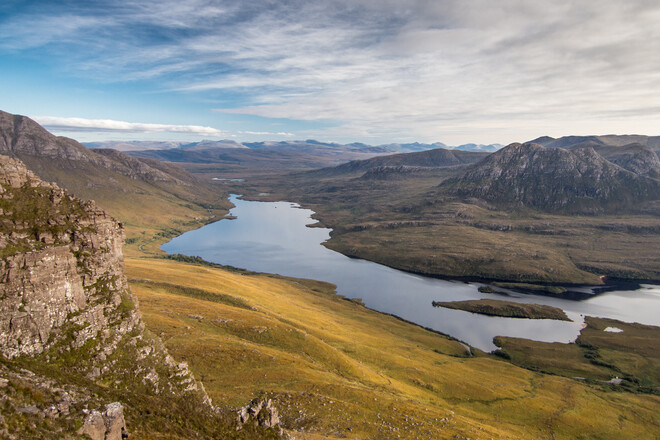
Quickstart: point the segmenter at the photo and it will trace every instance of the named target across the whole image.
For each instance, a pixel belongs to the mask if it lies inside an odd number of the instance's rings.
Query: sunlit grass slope
[[[188,362],[213,399],[220,406],[241,406],[260,393],[271,396],[280,410],[284,427],[295,431],[295,438],[422,439],[467,438],[627,439],[656,438],[660,437],[659,396],[602,391],[571,379],[532,372],[479,353],[471,358],[460,343],[340,298],[329,284],[261,274],[244,273],[157,258],[127,257],[125,266],[148,328],[160,335],[174,357]]]

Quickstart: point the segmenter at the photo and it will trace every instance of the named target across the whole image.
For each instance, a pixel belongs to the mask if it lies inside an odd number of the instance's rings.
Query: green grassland
[[[558,308],[546,305],[519,303],[515,302],[489,299],[483,299],[479,300],[458,301],[446,302],[433,301],[433,307],[442,307],[466,311],[474,313],[492,316],[533,319],[550,319],[570,321],[564,311]]]
[[[610,380],[616,377],[622,379],[621,386],[634,391],[660,393],[660,328],[634,323],[627,323],[611,319],[586,317],[585,321],[587,325],[582,331],[575,344],[547,343],[507,337],[496,337],[494,343],[501,348],[501,353],[515,364],[535,370],[571,377],[578,377],[596,382]],[[618,328],[621,332],[604,332],[607,327]]]

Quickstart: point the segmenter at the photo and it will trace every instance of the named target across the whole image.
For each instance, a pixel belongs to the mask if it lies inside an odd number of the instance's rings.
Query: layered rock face
[[[130,293],[123,272],[122,248],[124,237],[121,225],[92,203],[79,201],[53,184],[43,182],[16,160],[0,155],[0,245],[2,256],[0,263],[0,352],[9,359],[21,355],[36,355],[68,338],[75,349],[93,338],[104,338],[106,331],[113,327],[115,339],[133,330],[140,320],[135,297]]]
[[[34,434],[28,438],[77,438],[84,433],[96,440],[118,440],[128,433],[123,418],[123,405],[86,390],[89,384],[103,384],[103,389],[114,390],[111,399],[129,393],[134,401],[141,401],[139,396],[155,396],[193,406],[203,413],[213,415],[215,411],[202,385],[195,380],[186,363],[178,363],[170,356],[160,340],[145,330],[135,297],[129,289],[123,271],[123,226],[92,203],[79,200],[54,184],[43,182],[16,159],[0,155],[0,387],[5,387],[6,395],[0,394],[0,437],[11,439],[25,438],[25,428]],[[27,400],[22,393],[22,389],[31,389],[41,397]],[[7,420],[23,420],[24,424],[6,425]],[[45,420],[43,429],[29,420]],[[81,425],[76,435],[69,428]]]

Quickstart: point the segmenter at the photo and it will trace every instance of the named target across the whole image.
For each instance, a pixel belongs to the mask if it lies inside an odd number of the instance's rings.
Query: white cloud
[[[295,136],[295,134],[286,132],[277,132],[255,131],[239,131],[238,134],[247,135],[257,135],[262,136],[260,135],[271,136],[280,136],[291,137]]]
[[[68,118],[48,116],[36,116],[33,119],[48,129],[65,131],[70,132],[119,132],[142,133],[185,133],[206,136],[220,136],[226,134],[227,132],[206,126],[186,125],[172,125],[162,124],[140,123],[103,119]]]
[[[1,26],[11,31],[0,37],[0,46],[19,47],[68,43],[77,49],[65,53],[71,68],[108,81],[145,80],[159,81],[159,89],[219,99],[218,112],[247,114],[270,118],[334,122],[316,132],[335,139],[345,135],[378,140],[416,139],[422,141],[445,140],[452,143],[524,140],[528,134],[568,134],[580,132],[638,132],[658,134],[660,82],[660,2],[653,0],[607,0],[578,2],[573,0],[422,0],[252,1],[163,0],[162,1],[112,1],[113,7],[95,14],[70,12],[28,18],[18,16]]]

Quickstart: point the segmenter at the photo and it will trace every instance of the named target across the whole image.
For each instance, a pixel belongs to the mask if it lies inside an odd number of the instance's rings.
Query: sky
[[[0,110],[30,116],[56,134],[84,141],[115,140],[174,140],[233,139],[239,141],[313,139],[324,141],[381,144],[397,142],[502,143],[529,140],[543,135],[634,134],[660,135],[660,0],[395,0],[312,0],[290,1],[256,0],[98,0],[3,0],[0,4]]]

